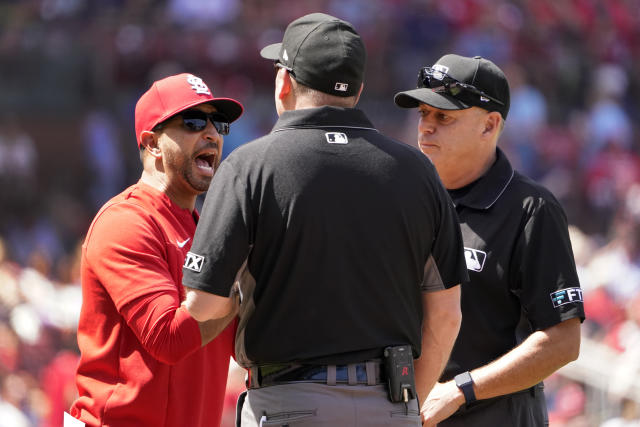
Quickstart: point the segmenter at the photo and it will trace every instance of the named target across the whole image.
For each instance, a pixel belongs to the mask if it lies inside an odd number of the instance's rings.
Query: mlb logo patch
[[[481,272],[483,268],[487,255],[485,252],[478,250],[470,248],[465,247],[464,250],[465,255],[465,259],[468,270],[477,272]]]
[[[551,293],[550,295],[552,302],[554,308],[570,303],[578,302],[583,303],[583,297],[581,288],[574,287],[572,288],[567,288]]]
[[[190,270],[197,272],[201,272],[204,262],[204,257],[193,253],[189,251],[186,256],[185,261],[183,267]]]
[[[331,132],[325,134],[326,139],[328,143],[333,144],[346,144],[348,143],[348,139],[345,133]]]
[[[343,83],[337,82],[335,85],[334,89],[337,91],[339,91],[346,92],[348,89],[348,85],[347,83]]]

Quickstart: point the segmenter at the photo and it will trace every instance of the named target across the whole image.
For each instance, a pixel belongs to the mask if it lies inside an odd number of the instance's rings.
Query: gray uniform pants
[[[407,404],[390,402],[385,385],[330,385],[315,383],[289,383],[249,390],[241,412],[241,427],[294,426],[339,426],[343,427],[370,426],[421,426],[417,400],[413,399]]]

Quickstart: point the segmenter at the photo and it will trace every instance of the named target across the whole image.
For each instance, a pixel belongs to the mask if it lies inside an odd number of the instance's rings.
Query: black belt
[[[343,365],[319,365],[297,364],[274,364],[251,367],[249,379],[247,384],[248,388],[257,388],[281,384],[307,382],[334,385],[339,383],[352,385],[361,384],[373,385],[385,383],[386,378],[382,364],[378,361],[373,360],[365,362]]]

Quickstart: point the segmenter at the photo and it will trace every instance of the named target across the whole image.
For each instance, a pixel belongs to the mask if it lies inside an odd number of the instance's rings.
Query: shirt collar
[[[461,196],[457,197],[450,192],[454,204],[471,208],[485,210],[490,208],[500,197],[504,192],[514,176],[514,171],[509,161],[500,148],[496,148],[496,152],[497,156],[496,160],[489,170],[484,175],[474,182],[468,185],[472,187]]]
[[[131,196],[132,193],[137,190],[145,195],[145,200],[156,209],[160,209],[164,207],[170,210],[177,217],[184,221],[192,219],[197,223],[199,215],[196,208],[192,211],[186,208],[183,208],[178,205],[165,193],[144,182],[140,179],[131,189],[127,197]]]
[[[285,111],[281,114],[274,127],[272,133],[287,129],[302,128],[348,127],[375,130],[374,126],[361,110],[350,108],[345,108],[330,106]]]

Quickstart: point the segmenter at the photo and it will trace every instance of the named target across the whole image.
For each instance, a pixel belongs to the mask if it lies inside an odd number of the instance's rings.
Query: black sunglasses
[[[454,97],[458,95],[464,90],[477,95],[481,97],[481,101],[483,97],[500,105],[504,106],[503,102],[489,95],[470,84],[463,83],[443,72],[434,69],[430,67],[424,67],[419,71],[417,86],[419,88],[429,88],[436,92],[443,92]]]
[[[206,128],[208,119],[212,123],[220,135],[228,135],[230,128],[230,124],[228,118],[223,114],[219,112],[215,112],[207,113],[201,110],[191,109],[179,113],[166,120],[155,127],[154,130],[159,130],[166,123],[175,117],[180,117],[182,120],[183,127],[189,131],[196,132],[200,132]]]

